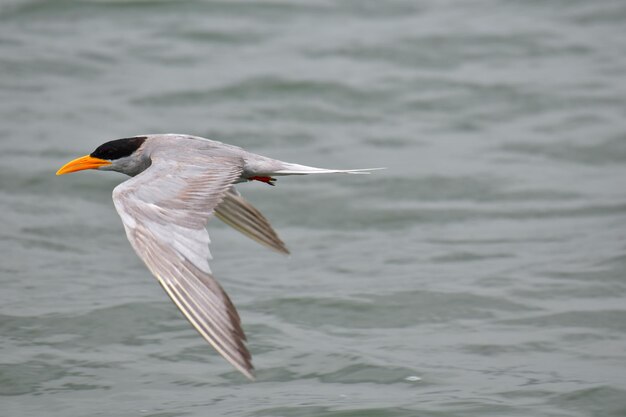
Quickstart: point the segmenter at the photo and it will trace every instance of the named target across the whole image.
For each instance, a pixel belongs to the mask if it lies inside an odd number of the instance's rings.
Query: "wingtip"
[[[281,241],[279,245],[275,243],[274,244],[270,246],[268,245],[267,247],[278,253],[282,254],[287,256],[291,254],[288,248]]]
[[[256,381],[256,377],[255,370],[251,363],[250,363],[246,365],[248,366],[242,366],[233,364],[238,371],[245,376],[247,380],[251,382],[255,382]]]

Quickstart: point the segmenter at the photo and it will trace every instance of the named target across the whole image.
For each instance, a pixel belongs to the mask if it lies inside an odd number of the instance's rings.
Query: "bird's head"
[[[96,148],[91,154],[72,160],[66,164],[57,171],[56,175],[61,175],[82,170],[93,169],[121,172],[132,176],[136,175],[145,169],[150,164],[149,160],[140,149],[147,138],[146,136],[137,136],[135,137],[119,139],[107,142]]]

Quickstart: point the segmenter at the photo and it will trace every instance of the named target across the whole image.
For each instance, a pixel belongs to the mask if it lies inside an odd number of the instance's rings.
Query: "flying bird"
[[[255,154],[238,147],[196,136],[173,134],[153,134],[113,140],[100,145],[90,154],[71,161],[57,171],[57,175],[90,169],[120,172],[132,177],[114,188],[112,196],[115,207],[122,220],[128,240],[135,251],[182,313],[205,340],[211,344],[222,356],[249,379],[254,379],[254,370],[239,316],[231,300],[213,276],[209,264],[210,254],[208,246],[210,239],[205,226],[213,214],[224,222],[260,243],[280,253],[289,253],[287,248],[264,216],[238,193],[234,185],[241,182],[256,181],[274,185],[276,176],[336,173],[364,174],[374,169],[335,170],[318,168],[285,162]]]

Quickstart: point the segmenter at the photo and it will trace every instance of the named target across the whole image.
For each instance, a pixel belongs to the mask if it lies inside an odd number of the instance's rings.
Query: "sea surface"
[[[415,417],[481,416],[515,417],[626,417],[626,3],[622,0],[421,0],[359,1],[250,0],[246,1],[1,0],[0,7],[0,417],[142,416]],[[126,178],[116,173],[84,172],[58,177],[53,174],[63,164],[114,138],[165,132],[197,134],[291,162],[331,168],[387,167],[368,176],[337,175],[280,178],[275,188],[259,183],[242,184],[238,189],[269,218],[292,252],[290,257],[274,254],[213,219],[209,224],[213,271],[239,308],[257,371],[257,381],[249,382],[206,344],[185,320],[132,251],[111,201],[111,189]]]

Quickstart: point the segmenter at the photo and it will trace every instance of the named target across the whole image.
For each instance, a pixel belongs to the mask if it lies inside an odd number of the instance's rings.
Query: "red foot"
[[[272,183],[276,181],[276,179],[271,177],[254,176],[252,177],[248,177],[248,180],[251,181],[255,180],[258,181],[263,182],[269,185],[273,186],[276,184]]]

